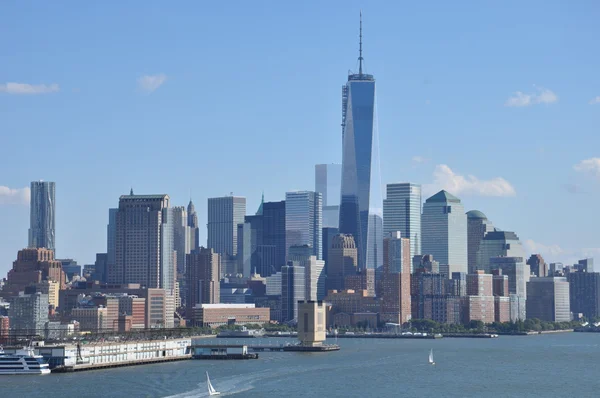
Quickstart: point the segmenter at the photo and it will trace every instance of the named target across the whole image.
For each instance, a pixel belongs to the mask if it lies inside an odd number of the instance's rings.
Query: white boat
[[[15,354],[6,354],[0,346],[0,375],[43,375],[51,373],[49,366],[45,361],[41,355],[35,355],[34,350],[30,347],[25,347],[22,349],[16,351]]]
[[[219,395],[220,395],[220,392],[216,391],[212,385],[209,377],[208,372],[206,372],[207,382],[208,391],[210,396]]]
[[[434,365],[435,365],[435,364],[433,356],[433,352],[434,351],[430,350],[429,357],[429,364]]]

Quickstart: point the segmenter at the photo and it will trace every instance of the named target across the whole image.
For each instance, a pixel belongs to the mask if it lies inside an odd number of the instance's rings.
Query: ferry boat
[[[27,347],[17,350],[15,354],[5,354],[1,346],[0,348],[0,375],[43,375],[52,373],[49,366],[40,355],[35,355],[33,348]]]

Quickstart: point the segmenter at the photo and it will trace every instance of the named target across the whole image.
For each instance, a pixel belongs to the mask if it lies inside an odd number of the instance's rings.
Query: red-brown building
[[[383,256],[384,260],[383,269],[383,274],[381,284],[382,295],[380,317],[381,322],[388,322],[400,324],[407,322],[411,319],[411,304],[410,243],[409,239],[401,238],[399,232],[385,238],[383,244]]]
[[[9,317],[0,315],[0,344],[4,344],[8,343],[9,333],[10,322],[9,321]]]
[[[42,248],[26,248],[18,252],[17,260],[13,262],[13,267],[8,273],[7,282],[1,293],[3,297],[17,296],[20,291],[24,291],[27,286],[38,284],[45,280],[58,282],[60,289],[64,289],[66,281],[61,262],[55,260],[53,250]]]

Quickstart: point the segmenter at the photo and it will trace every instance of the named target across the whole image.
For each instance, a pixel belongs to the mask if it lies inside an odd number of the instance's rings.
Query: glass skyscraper
[[[373,75],[363,73],[362,62],[362,21],[361,23],[359,65],[359,72],[348,74],[348,80],[342,90],[342,171],[339,227],[340,233],[350,234],[354,236],[358,251],[358,269],[375,268],[383,264],[383,209],[379,157],[376,104],[375,80]]]
[[[421,186],[416,184],[408,183],[395,183],[393,184],[387,184],[387,191],[386,198],[383,203],[384,235],[400,231],[402,238],[410,239],[410,260],[416,255],[421,254]]]
[[[28,247],[33,248],[45,248],[55,250],[55,182],[33,181],[31,185],[30,216],[30,223]]]
[[[289,247],[295,246],[310,245],[312,254],[316,256],[318,260],[322,260],[322,197],[320,193],[309,191],[298,191],[296,192],[287,192],[286,197],[285,220],[286,258],[289,254]]]
[[[323,207],[323,227],[338,228],[339,222],[340,189],[341,179],[341,164],[317,164],[315,167],[315,192],[318,192],[322,194]]]
[[[216,253],[223,255],[235,256],[237,253],[237,240],[238,224],[244,223],[244,219],[246,212],[246,198],[242,197],[226,196],[227,197],[208,198],[208,220],[207,225],[208,233],[207,244],[208,248],[214,249]]]

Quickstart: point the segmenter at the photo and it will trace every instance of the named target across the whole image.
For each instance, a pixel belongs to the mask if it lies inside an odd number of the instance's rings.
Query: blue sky
[[[203,226],[206,222],[206,199],[233,193],[247,197],[249,213],[257,208],[263,189],[267,200],[283,200],[286,190],[314,188],[314,164],[341,161],[341,87],[349,70],[357,67],[359,9],[363,8],[365,69],[376,76],[383,183],[405,181],[423,184],[428,193],[444,187],[462,199],[466,209],[480,209],[500,228],[517,232],[529,251],[542,251],[548,261],[569,261],[594,253],[600,263],[599,207],[600,181],[600,53],[598,49],[600,5],[597,1],[415,2],[223,2],[129,2],[125,4],[66,2],[55,3],[2,2],[0,32],[0,276],[10,269],[18,250],[26,246],[29,217],[26,188],[33,179],[57,182],[57,257],[75,257],[81,264],[92,263],[96,252],[105,252],[108,211],[132,185],[136,193],[169,193],[174,204],[187,204],[191,192]]]

